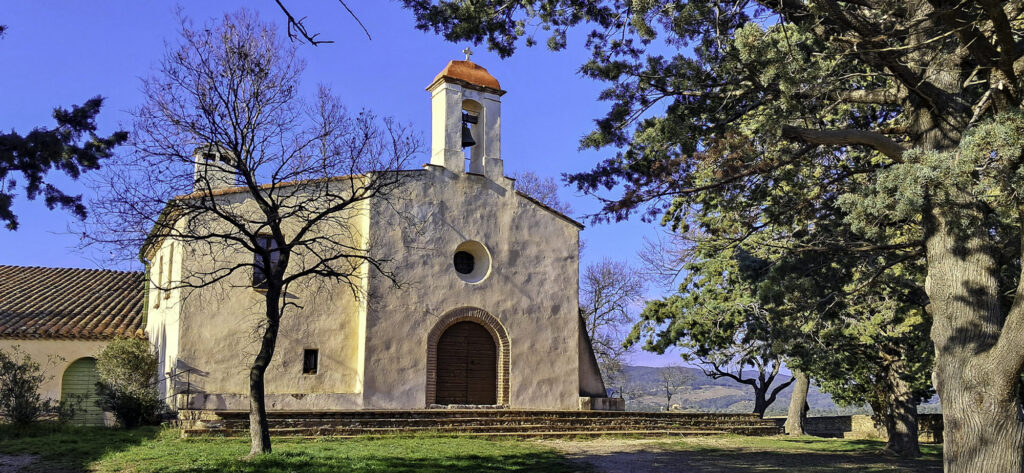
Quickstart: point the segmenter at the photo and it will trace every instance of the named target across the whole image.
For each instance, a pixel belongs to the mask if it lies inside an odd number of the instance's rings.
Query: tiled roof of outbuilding
[[[0,338],[89,339],[97,340],[110,339],[116,336],[143,337],[142,318],[144,287],[144,273],[88,269],[32,267],[0,265]]]

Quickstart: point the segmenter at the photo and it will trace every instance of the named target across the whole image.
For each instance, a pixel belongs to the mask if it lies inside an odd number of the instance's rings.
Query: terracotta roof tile
[[[29,267],[0,265],[0,338],[95,339],[110,339],[116,336],[143,337],[142,318],[144,287],[144,273],[138,272],[66,268]]]
[[[501,95],[505,92],[501,90],[499,82],[484,68],[470,61],[451,60],[446,66],[432,81],[431,86],[445,78],[453,79],[495,91]]]

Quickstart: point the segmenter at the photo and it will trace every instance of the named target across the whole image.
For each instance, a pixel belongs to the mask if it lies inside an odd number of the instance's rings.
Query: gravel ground
[[[561,452],[573,461],[599,472],[616,473],[727,473],[756,472],[790,472],[813,473],[852,471],[942,472],[941,462],[925,460],[900,460],[873,453],[838,453],[798,450],[785,451],[756,449],[739,445],[727,438],[703,437],[686,438],[684,443],[663,439],[599,439],[588,441],[554,440],[540,442]]]
[[[10,455],[0,454],[0,473],[17,473],[24,468],[33,464],[40,458],[36,455],[21,454],[23,455]]]

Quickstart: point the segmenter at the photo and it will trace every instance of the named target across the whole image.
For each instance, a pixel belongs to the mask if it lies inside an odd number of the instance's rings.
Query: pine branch
[[[903,162],[902,156],[905,150],[901,145],[883,134],[871,131],[850,129],[846,130],[817,130],[783,125],[781,134],[783,138],[806,143],[821,145],[838,145],[842,146],[853,145],[862,145],[871,147],[897,162]]]

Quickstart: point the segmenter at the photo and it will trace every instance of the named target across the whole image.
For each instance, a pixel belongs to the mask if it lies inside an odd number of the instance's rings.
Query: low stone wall
[[[579,397],[579,409],[582,410],[609,411],[625,411],[625,400],[621,398],[597,397]]]
[[[415,433],[419,432],[480,435],[498,438],[552,438],[613,435],[664,436],[697,436],[729,433],[752,436],[773,436],[783,433],[774,420],[761,418],[754,414],[670,413],[662,412],[626,412],[583,410],[451,409],[417,409],[409,410],[291,411],[268,411],[268,421],[272,435],[327,436],[348,436]],[[208,435],[244,435],[248,428],[249,413],[245,411],[199,411],[179,410],[175,425],[181,428],[183,436]]]
[[[810,435],[835,438],[869,438],[886,439],[887,435],[883,426],[875,423],[870,415],[853,415],[851,416],[840,416],[808,417],[805,426],[805,432]],[[920,414],[919,419],[919,441],[930,443],[942,443],[943,422],[941,414]],[[784,425],[786,418],[775,418],[780,427]]]

